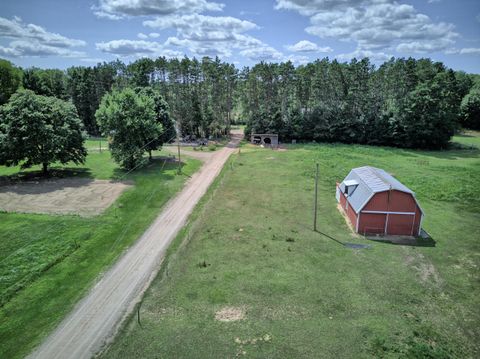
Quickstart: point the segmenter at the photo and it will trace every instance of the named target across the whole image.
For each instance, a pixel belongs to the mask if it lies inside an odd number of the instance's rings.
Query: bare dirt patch
[[[415,253],[410,250],[410,253],[405,255],[405,263],[416,271],[421,282],[425,284],[441,285],[443,281],[433,264],[421,253]]]
[[[226,322],[236,321],[245,319],[245,309],[240,307],[225,307],[215,313],[215,320]]]
[[[8,212],[36,213],[57,214],[75,214],[86,217],[100,214],[114,202],[124,190],[132,186],[132,184],[123,182],[114,182],[106,180],[94,180],[86,178],[64,178],[60,179],[32,181],[22,182],[0,186],[0,210]]]

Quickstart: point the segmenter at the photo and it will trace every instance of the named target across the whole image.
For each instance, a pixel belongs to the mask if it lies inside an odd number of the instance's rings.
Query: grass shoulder
[[[473,358],[479,355],[477,300],[479,293],[475,283],[480,247],[476,239],[480,234],[478,205],[479,191],[470,178],[479,178],[480,150],[418,151],[365,146],[329,144],[305,145],[299,144],[280,151],[254,148],[247,145],[231,159],[235,164],[225,166],[221,179],[195,211],[195,218],[176,240],[163,270],[146,293],[140,311],[142,327],[132,318],[103,357],[109,358],[150,357],[301,357],[305,358],[330,357],[354,358],[397,357]],[[372,249],[360,250],[346,248],[337,242],[365,243],[362,237],[352,234],[335,205],[335,182],[343,178],[351,168],[367,164],[386,169],[415,191],[426,213],[424,226],[436,241],[436,247],[412,247],[370,242]],[[337,241],[319,235],[311,230],[314,168],[316,162],[320,162],[319,205],[318,227]],[[215,319],[227,308],[235,308],[245,314],[244,319],[228,322]]]
[[[99,216],[86,218],[73,215],[61,216],[38,214],[0,213],[0,251],[2,259],[0,263],[0,298],[2,302],[0,309],[0,357],[16,358],[24,356],[48,334],[72,308],[90,287],[99,274],[111,265],[144,231],[160,211],[163,205],[182,188],[186,179],[200,167],[200,161],[189,159],[182,166],[183,175],[177,176],[177,164],[157,158],[144,167],[127,175],[111,160],[108,152],[90,153],[84,166],[51,166],[54,172],[68,176],[87,176],[99,179],[122,179],[135,184],[132,188],[125,191],[112,206]],[[33,175],[34,168],[15,175],[14,169],[0,167],[0,174],[14,176],[13,180],[20,180],[25,176]],[[156,156],[164,154],[157,151]]]

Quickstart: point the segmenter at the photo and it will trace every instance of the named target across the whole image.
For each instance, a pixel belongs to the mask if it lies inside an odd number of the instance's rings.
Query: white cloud
[[[71,39],[56,33],[49,32],[42,27],[37,25],[24,23],[21,18],[16,16],[11,20],[0,17],[0,37],[6,38],[12,40],[7,47],[1,47],[0,52],[3,56],[15,57],[38,56],[51,56],[74,57],[84,56],[84,52],[75,51],[71,49],[74,47],[86,46],[86,42],[82,40]]]
[[[264,46],[251,48],[240,51],[241,55],[246,57],[251,60],[256,61],[279,61],[283,59],[283,55],[272,47],[265,45]]]
[[[14,49],[13,48],[9,48],[1,46],[0,47],[0,54],[1,56],[10,57],[15,57],[20,56],[20,53]]]
[[[105,62],[105,60],[101,58],[84,58],[80,59],[80,61],[90,63],[101,63]]]
[[[169,28],[176,29],[176,35],[167,39],[165,45],[186,48],[196,56],[215,56],[230,57],[234,49],[241,50],[250,50],[253,48],[269,49],[269,46],[258,39],[245,32],[259,28],[252,22],[229,16],[210,16],[198,14],[190,14],[188,15],[159,17],[153,20],[144,21],[144,25],[151,28],[163,30]],[[247,51],[246,54],[258,53],[260,50],[254,51]]]
[[[284,57],[282,61],[290,61],[295,64],[300,65],[308,63],[310,61],[308,56],[300,55],[289,55],[285,57]]]
[[[193,40],[226,40],[231,39],[232,35],[236,33],[240,33],[257,28],[257,25],[251,22],[228,16],[208,16],[197,14],[190,14],[190,15],[158,17],[154,20],[143,21],[145,26],[158,29],[175,28],[180,36]]]
[[[367,57],[372,60],[377,61],[381,61],[383,62],[388,60],[394,55],[383,53],[385,52],[375,52],[368,50],[356,49],[356,50],[350,53],[345,53],[337,55],[336,58],[343,61],[348,61],[354,58],[359,59],[365,58]]]
[[[435,23],[426,15],[418,12],[412,5],[400,4],[393,0],[315,0],[311,1],[299,0],[277,0],[276,8],[296,11],[310,18],[310,26],[305,29],[307,33],[323,38],[330,37],[355,43],[357,48],[364,51],[380,50],[423,53],[423,52],[444,51],[453,45],[458,35],[454,30],[454,25],[442,22]]]
[[[293,45],[287,45],[286,47],[289,51],[296,52],[301,52],[305,53],[314,52],[320,52],[325,53],[334,51],[333,50],[333,49],[327,46],[328,47],[320,47],[316,44],[307,40],[302,40]]]
[[[116,15],[105,12],[100,10],[97,10],[93,13],[99,18],[104,19],[115,20],[119,20],[123,18],[123,16]],[[94,10],[97,8],[93,8]]]
[[[159,15],[163,16],[167,15],[191,13],[201,13],[207,11],[222,11],[224,4],[202,0],[100,0],[98,4],[92,7],[96,16],[103,18],[107,18],[115,20],[130,16],[140,16]]]
[[[97,48],[105,52],[113,53],[123,56],[153,55],[172,47],[178,48],[178,50],[169,50],[178,53],[187,51],[195,56],[215,56],[228,57],[232,56],[234,50],[243,51],[250,57],[277,59],[283,55],[279,52],[246,32],[259,28],[255,23],[230,16],[214,16],[200,14],[206,11],[218,11],[223,9],[224,5],[219,3],[204,0],[101,0],[95,10],[121,17],[147,15],[154,15],[156,18],[144,20],[142,25],[153,30],[175,29],[176,34],[169,37],[163,45],[149,40],[160,37],[159,32],[152,32],[148,34],[142,32],[137,35],[140,40],[114,40],[107,43],[97,43]]]
[[[480,53],[480,48],[462,48],[459,53],[462,54],[472,54],[479,55]]]
[[[107,53],[123,56],[140,55],[145,54],[143,55],[153,54],[161,50],[161,45],[155,42],[150,42],[142,40],[128,40],[122,39],[120,40],[113,40],[108,42],[104,42],[96,43],[96,48],[101,51]]]
[[[139,38],[144,40],[150,38],[156,38],[160,37],[160,35],[159,33],[151,32],[153,33],[146,34],[142,33],[138,33],[137,36]]]
[[[96,48],[100,51],[122,57],[154,56],[177,57],[183,56],[183,52],[176,51],[166,48],[161,44],[155,42],[140,40],[130,40],[122,39],[120,40],[114,40],[107,42],[96,43]]]

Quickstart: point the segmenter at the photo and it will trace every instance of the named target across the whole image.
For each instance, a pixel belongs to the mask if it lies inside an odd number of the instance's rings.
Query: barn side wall
[[[356,230],[357,219],[357,215],[353,209],[349,204],[346,211],[347,216],[349,219],[352,225],[354,230]]]
[[[354,230],[356,230],[357,220],[357,215],[351,206],[347,202],[346,196],[340,191],[339,195],[340,200],[340,204],[342,208],[346,214]],[[337,186],[338,188],[338,183]]]

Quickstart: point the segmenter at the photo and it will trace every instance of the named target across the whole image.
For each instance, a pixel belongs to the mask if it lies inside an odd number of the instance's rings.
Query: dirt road
[[[168,202],[160,215],[142,236],[113,266],[99,281],[91,290],[84,299],[79,302],[74,309],[55,330],[29,357],[50,359],[59,358],[90,358],[113,336],[127,314],[131,311],[146,289],[158,270],[167,248],[178,232],[184,225],[195,206],[219,173],[228,158],[234,151],[242,136],[238,132],[233,134],[232,141],[225,147],[217,151],[207,160],[199,171],[192,176],[183,189],[177,196]]]

